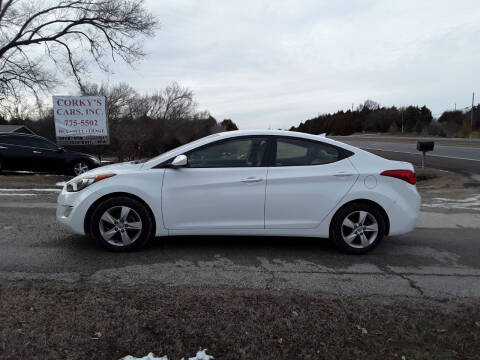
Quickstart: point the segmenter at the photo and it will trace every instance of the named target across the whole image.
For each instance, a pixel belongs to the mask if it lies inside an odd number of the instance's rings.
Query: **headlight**
[[[116,174],[101,174],[99,175],[88,176],[76,178],[72,180],[66,184],[66,191],[69,192],[75,192],[80,191],[92,184],[94,183],[113,176]]]

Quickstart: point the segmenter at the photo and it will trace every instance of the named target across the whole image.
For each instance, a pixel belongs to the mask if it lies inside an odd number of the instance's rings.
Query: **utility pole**
[[[456,110],[456,102],[455,104],[455,112]]]
[[[471,116],[471,124],[470,135],[470,139],[472,138],[473,126],[473,120],[474,114],[473,116],[474,108],[474,92],[472,92],[472,99]]]
[[[402,119],[402,133],[404,133],[404,113],[403,108],[401,113]]]

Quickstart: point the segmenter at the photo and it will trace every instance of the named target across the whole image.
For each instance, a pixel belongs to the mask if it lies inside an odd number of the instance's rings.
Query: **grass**
[[[409,137],[430,138],[434,138],[441,139],[446,138],[441,136],[420,134],[413,132],[415,133],[406,133],[396,132],[394,133],[378,133],[378,135],[382,136],[403,137]],[[480,132],[473,132],[471,137],[476,139],[480,138]],[[468,137],[454,136],[452,137],[461,140],[467,140],[470,138]],[[451,136],[447,136],[448,139]]]
[[[480,299],[454,300],[442,303],[424,299],[371,297],[367,298],[349,298],[297,292],[149,286],[126,287],[109,285],[20,282],[0,282],[0,359],[118,359],[128,354],[144,356],[151,351],[158,355],[168,355],[171,360],[194,354],[200,348],[205,348],[217,359],[404,359],[477,359],[480,352]]]

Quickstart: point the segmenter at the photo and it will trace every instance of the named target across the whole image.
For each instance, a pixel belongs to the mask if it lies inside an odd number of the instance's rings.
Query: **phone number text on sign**
[[[108,128],[105,97],[101,96],[53,96],[53,105],[57,144],[62,145],[92,145],[109,144]]]
[[[74,127],[81,126],[98,126],[98,120],[79,120],[81,121],[75,120],[65,120],[64,122],[66,126]]]

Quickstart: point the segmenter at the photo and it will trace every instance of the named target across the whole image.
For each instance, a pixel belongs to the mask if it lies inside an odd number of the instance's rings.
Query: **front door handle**
[[[254,177],[247,177],[249,178],[242,179],[241,182],[246,183],[252,183],[264,181],[263,180],[262,178]]]
[[[354,174],[346,172],[339,172],[335,174],[334,175],[334,176],[339,177],[346,177],[353,176]]]
[[[2,146],[0,146],[0,149],[8,149],[8,147]]]
[[[40,154],[43,152],[34,150],[33,153],[36,154]]]

